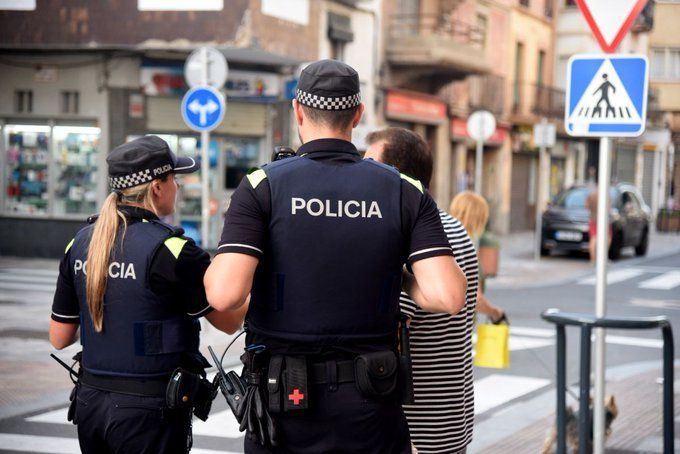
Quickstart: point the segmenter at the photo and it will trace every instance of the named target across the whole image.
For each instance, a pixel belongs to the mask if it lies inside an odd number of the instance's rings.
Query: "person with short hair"
[[[400,300],[401,311],[410,318],[411,340],[410,344],[413,367],[414,403],[403,407],[408,421],[412,440],[419,453],[463,453],[472,439],[474,416],[474,400],[471,337],[478,279],[478,262],[473,243],[460,222],[440,209],[439,215],[455,258],[468,280],[465,306],[455,315],[430,312],[420,308],[408,294],[402,293]],[[427,187],[432,175],[433,162],[429,148],[424,140],[414,132],[401,128],[389,128],[371,133],[367,137],[368,148],[365,157],[394,166],[404,173],[419,180]]]
[[[107,157],[109,180],[113,190],[106,199],[98,216],[93,216],[68,245],[60,265],[49,331],[50,343],[59,350],[76,342],[79,328],[82,353],[78,382],[72,395],[68,418],[77,424],[80,448],[83,453],[125,452],[144,453],[187,453],[191,446],[192,402],[181,408],[170,408],[166,400],[166,390],[177,369],[182,368],[197,380],[205,376],[204,368],[210,366],[199,351],[199,318],[204,316],[217,328],[230,334],[239,329],[247,308],[228,313],[217,313],[207,304],[202,277],[210,262],[209,255],[183,234],[183,230],[161,222],[159,218],[174,213],[177,188],[175,174],[195,172],[199,167],[193,158],[175,156],[164,141],[156,136],[146,136],[114,148]]]
[[[397,330],[403,265],[407,263],[423,296],[421,304],[432,312],[456,313],[464,305],[465,277],[455,263],[432,198],[424,191],[421,183],[383,164],[362,159],[351,141],[352,129],[359,124],[363,111],[358,73],[340,61],[320,60],[303,69],[292,106],[302,144],[296,155],[267,164],[244,178],[232,197],[217,253],[205,279],[209,303],[219,310],[237,310],[250,291],[251,299],[248,315],[245,362],[246,393],[259,411],[248,413],[245,453],[324,453],[328,452],[411,453],[410,440],[398,390]],[[415,288],[409,278],[407,288]]]

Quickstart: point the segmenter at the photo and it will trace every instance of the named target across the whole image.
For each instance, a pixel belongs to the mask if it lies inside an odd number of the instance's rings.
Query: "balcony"
[[[426,15],[414,14],[400,14],[389,17],[387,50],[386,51],[387,60],[391,66],[393,83],[401,87],[423,89],[423,83],[429,84],[428,90],[436,90],[452,81],[460,80],[470,75],[489,73],[490,65],[485,56],[484,47],[485,38],[483,30],[454,18],[451,14]]]
[[[505,95],[505,78],[501,76],[491,75],[477,76],[469,78],[469,108],[471,113],[477,110],[486,110],[492,113],[498,117],[502,115],[504,111]]]
[[[545,117],[549,119],[560,119],[564,117],[565,109],[565,94],[564,90],[542,84],[515,82],[512,86],[513,93],[512,100],[512,111],[515,121],[521,122],[532,123],[536,122],[538,118]]]

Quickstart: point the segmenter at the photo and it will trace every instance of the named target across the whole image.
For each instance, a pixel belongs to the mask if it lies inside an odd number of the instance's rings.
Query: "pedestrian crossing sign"
[[[565,129],[568,134],[574,136],[609,137],[631,137],[638,136],[644,132],[646,123],[647,94],[648,88],[648,61],[646,56],[638,55],[574,55],[569,61],[568,67],[565,115]]]

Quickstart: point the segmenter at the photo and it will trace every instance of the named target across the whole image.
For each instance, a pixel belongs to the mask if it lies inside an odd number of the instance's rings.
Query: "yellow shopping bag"
[[[508,368],[510,363],[509,356],[509,324],[479,324],[477,327],[477,336],[476,351],[474,361],[475,366],[490,368]]]

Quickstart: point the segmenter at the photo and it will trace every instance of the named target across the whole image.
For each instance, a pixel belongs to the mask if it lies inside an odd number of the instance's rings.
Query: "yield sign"
[[[625,35],[633,24],[637,16],[641,12],[648,0],[576,0],[578,5],[600,46],[606,53],[613,53],[619,45]]]

